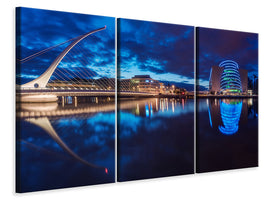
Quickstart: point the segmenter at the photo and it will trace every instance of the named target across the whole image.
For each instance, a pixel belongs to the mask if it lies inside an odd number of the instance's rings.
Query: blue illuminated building
[[[240,76],[239,71],[239,67],[237,63],[231,60],[227,60],[222,62],[219,64],[219,67],[223,67],[224,68],[220,79],[220,91],[223,93],[241,93],[242,91],[241,79]]]
[[[225,60],[218,65],[220,66],[212,66],[210,71],[209,84],[209,92],[212,94],[225,94],[230,95],[241,94],[247,94],[248,90],[248,71],[244,69],[240,69],[238,64],[234,61],[230,60]]]

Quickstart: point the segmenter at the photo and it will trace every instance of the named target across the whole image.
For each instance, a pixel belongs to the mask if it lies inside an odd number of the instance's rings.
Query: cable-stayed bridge
[[[93,56],[87,53],[85,48],[86,44],[81,44],[82,41],[88,42],[93,38],[89,38],[89,36],[106,29],[107,26],[94,30],[61,43],[43,50],[17,61],[21,64],[28,62],[60,46],[68,44],[54,60],[46,70],[40,76],[33,80],[24,84],[17,86],[17,101],[28,102],[43,102],[56,101],[59,97],[63,98],[66,96],[107,96],[105,97],[115,96],[116,84],[115,77],[115,65],[111,66],[102,66],[97,73],[94,71],[95,66],[92,67],[89,58]],[[118,88],[120,96],[151,96],[155,95],[154,93],[140,92],[129,89],[129,84],[125,85],[122,81]],[[89,41],[85,41],[88,37]],[[113,75],[109,72],[114,72]],[[113,78],[108,78],[107,76],[111,77]]]

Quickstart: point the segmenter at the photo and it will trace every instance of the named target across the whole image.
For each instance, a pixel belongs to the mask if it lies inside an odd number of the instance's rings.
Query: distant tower
[[[220,92],[227,93],[242,93],[242,86],[239,71],[239,67],[237,63],[231,60],[228,60],[224,61],[219,64],[219,67],[223,67],[223,71],[221,75],[220,82]]]

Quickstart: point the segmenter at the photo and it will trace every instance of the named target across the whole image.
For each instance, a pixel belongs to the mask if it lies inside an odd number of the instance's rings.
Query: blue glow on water
[[[141,129],[145,129],[143,130],[150,131],[157,130],[158,128],[162,128],[162,129],[166,128],[166,127],[163,120],[155,118],[151,121],[151,119],[149,118],[144,118],[140,116],[136,116],[130,113],[129,113],[121,111],[119,113],[119,121],[120,131],[119,136],[120,138],[129,137],[127,138],[132,137],[138,134],[139,134],[143,133],[138,131]],[[145,123],[145,127],[144,125]]]
[[[123,134],[120,135],[130,135],[127,133],[133,132],[137,132],[137,128],[141,121],[142,121],[142,117],[136,116],[133,115],[133,114],[125,112],[120,111],[118,114],[119,114],[119,117],[118,122],[119,120],[121,127],[122,125],[126,127],[125,133],[124,131]]]
[[[150,104],[150,112],[151,118],[153,115],[153,107],[151,102]]]
[[[87,120],[87,124],[88,124],[92,125],[101,123],[105,122],[103,123],[110,125],[114,125],[115,121],[115,113],[99,113],[89,119]]]
[[[197,118],[198,122],[196,127],[198,144],[197,146],[198,158],[196,162],[197,167],[196,172],[208,172],[222,170],[237,169],[247,167],[254,167],[258,166],[258,118],[255,117],[254,112],[258,110],[258,99],[256,98],[251,99],[243,98],[238,99],[234,98],[224,98],[220,100],[211,98],[207,99],[198,99],[197,100]],[[210,127],[208,108],[210,110],[211,118],[213,127]],[[207,109],[203,109],[205,106]]]
[[[189,173],[193,173],[193,161],[194,155],[193,151],[194,123],[194,100],[184,100],[184,110],[181,102],[179,100],[163,98],[161,99],[151,99],[135,102],[133,101],[132,107],[124,110],[119,110],[118,127],[118,181],[125,181],[142,179],[184,174]],[[138,114],[135,112],[138,107],[139,111]]]
[[[57,126],[62,128],[63,127],[69,126],[74,127],[81,127],[84,122],[83,120],[79,120],[74,118],[62,118],[56,121]]]
[[[72,97],[70,96],[67,97],[67,102],[68,104],[72,104]]]
[[[115,165],[115,112],[109,113],[100,113],[87,117],[63,117],[59,119],[50,119],[51,124],[62,141],[76,154],[86,161],[95,165],[105,167],[105,170],[87,166],[74,159],[66,152],[42,129],[31,123],[22,121],[18,121],[22,127],[20,135],[17,139],[20,151],[20,178],[23,183],[22,191],[31,191],[67,187],[112,182],[114,181]]]
[[[226,103],[220,100],[220,109],[223,126],[219,126],[219,128],[220,132],[226,135],[230,135],[235,134],[238,130],[239,126],[239,122],[242,109],[242,105],[243,105],[242,101],[240,101],[234,104],[228,103]]]
[[[146,117],[149,117],[149,107],[147,103],[145,106],[146,113]]]
[[[208,111],[209,115],[210,126],[212,127],[212,122],[210,110],[210,107],[208,107]]]

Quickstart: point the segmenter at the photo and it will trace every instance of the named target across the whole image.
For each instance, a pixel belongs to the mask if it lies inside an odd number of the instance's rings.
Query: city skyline
[[[176,85],[176,86],[185,88],[191,92],[194,88],[194,73],[193,69],[194,61],[193,56],[194,28],[189,26],[132,20],[118,19],[119,23],[118,35],[122,45],[118,44],[120,67],[118,78],[130,78],[137,74],[148,74],[153,78],[162,82]],[[87,43],[79,46],[80,50],[77,57],[89,60],[86,64],[78,59],[69,64],[67,59],[63,59],[58,68],[70,71],[75,70],[79,72],[84,69],[88,70],[90,74],[87,78],[92,78],[96,79],[104,77],[111,78],[115,77],[115,18],[90,15],[67,13],[63,12],[63,17],[54,11],[24,8],[21,8],[20,28],[16,31],[21,35],[17,45],[17,51],[18,59],[22,59],[30,55],[65,41],[83,34],[90,29],[99,28],[99,24],[109,27],[106,30],[93,34]],[[222,61],[228,59],[234,60],[239,64],[240,68],[248,70],[248,77],[253,79],[254,75],[258,77],[258,52],[258,35],[253,33],[204,28],[197,28],[198,32],[198,81],[200,90],[207,90],[211,66],[216,66]],[[16,81],[18,85],[25,83],[34,79],[41,75],[50,65],[55,58],[61,51],[57,48],[52,51],[35,58],[29,62],[23,63],[21,67],[18,64],[16,68],[17,72]]]
[[[130,78],[137,74],[143,75],[148,74],[155,79],[164,82],[168,81],[174,83],[178,86],[184,87],[188,90],[194,90],[194,26],[187,26],[154,22],[134,20],[124,19],[118,19],[118,77],[124,79]]]

